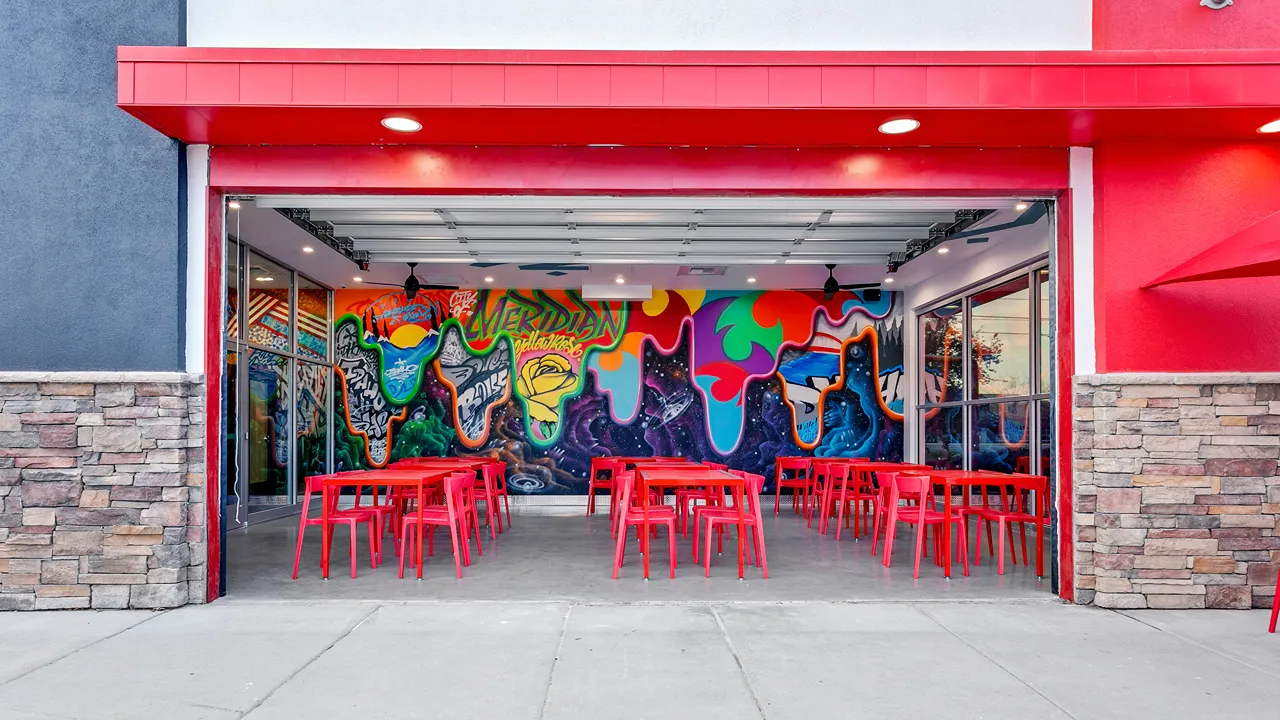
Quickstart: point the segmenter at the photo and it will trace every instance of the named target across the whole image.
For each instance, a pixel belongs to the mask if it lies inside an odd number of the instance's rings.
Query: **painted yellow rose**
[[[530,418],[543,424],[554,424],[559,421],[559,401],[574,388],[577,381],[577,377],[568,358],[556,353],[550,353],[530,359],[520,367],[517,389],[519,395],[525,399]],[[553,431],[554,425],[543,429],[544,436],[549,436]]]

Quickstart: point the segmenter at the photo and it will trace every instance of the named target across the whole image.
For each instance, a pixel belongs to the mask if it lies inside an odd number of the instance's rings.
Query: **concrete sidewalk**
[[[165,612],[60,612],[0,614],[0,716],[9,720],[127,718],[204,719],[243,718],[628,718],[807,718],[1213,718],[1275,717],[1280,699],[1280,637],[1266,634],[1264,611],[1113,612],[1046,601],[987,603],[727,603],[579,604],[547,602],[384,603],[374,602],[223,602]]]

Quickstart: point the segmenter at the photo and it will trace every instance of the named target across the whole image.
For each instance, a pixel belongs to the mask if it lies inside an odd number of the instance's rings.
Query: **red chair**
[[[502,509],[495,508],[498,521],[498,532],[501,533],[511,526],[511,520],[509,504],[509,497],[505,475],[507,465],[503,462],[493,462],[483,466],[482,471],[491,484],[496,498],[500,497],[502,501]],[[504,526],[503,521],[503,510],[505,510],[506,522]]]
[[[740,471],[729,471],[742,477],[745,481],[745,493],[744,522],[751,534],[751,540],[748,546],[748,551],[753,551],[754,561],[762,570],[764,580],[768,578],[767,556],[763,531],[763,522],[760,504],[760,497],[765,479],[763,475],[751,474]],[[737,527],[738,513],[736,508],[728,507],[704,507],[695,509],[694,537],[693,541],[694,559],[697,560],[698,544],[698,526],[705,521],[706,525],[705,546],[703,559],[705,576],[709,577],[712,537],[716,535],[722,552],[723,530],[729,526]]]
[[[1275,591],[1273,599],[1273,606],[1270,619],[1269,630],[1270,633],[1276,633],[1277,621],[1280,616],[1280,573],[1278,573]]]
[[[786,487],[792,489],[791,497],[793,510],[799,512],[802,503],[805,515],[809,516],[809,503],[811,499],[812,485],[811,469],[812,459],[803,457],[778,457],[775,463],[775,515],[779,515],[781,490]],[[788,471],[795,473],[793,477],[785,476]],[[798,494],[803,503],[797,501]]]
[[[342,510],[337,509],[340,493],[334,491],[330,501],[330,534],[334,525],[348,525],[350,532],[350,549],[351,577],[357,578],[357,526],[361,523],[368,523],[371,561],[371,566],[376,568],[378,564],[377,549],[379,544],[377,536],[378,526],[378,514],[367,508]],[[297,536],[297,541],[292,578],[297,580],[305,530],[309,526],[323,526],[322,515],[312,518],[308,517],[312,493],[323,495],[323,481],[334,476],[329,475],[307,476],[305,482],[305,491]]]
[[[627,538],[627,526],[642,526],[644,522],[644,510],[638,507],[631,507],[635,478],[635,471],[619,472],[614,478],[618,486],[619,503],[615,531],[616,543],[612,578],[617,579],[617,574],[623,563]],[[651,525],[662,525],[667,527],[670,561],[670,576],[674,579],[676,570],[676,517],[674,508],[666,505],[649,507],[649,521]],[[637,533],[643,532],[641,527],[637,527]]]
[[[843,493],[850,480],[851,468],[847,463],[841,462],[827,463],[825,475],[822,479],[821,510],[819,532],[825,535],[828,531],[829,520],[833,512],[837,510],[836,502],[844,503],[836,499],[837,492]],[[840,529],[838,525],[837,532],[838,539]]]
[[[614,493],[614,486],[617,463],[613,458],[605,457],[593,457],[590,461],[590,473],[586,514],[590,516],[596,512],[596,491],[602,489],[609,490],[611,496],[610,519],[612,520],[614,510],[612,500]],[[605,477],[601,477],[603,473]]]
[[[841,528],[850,526],[847,513],[853,517],[853,531],[856,540],[864,533],[866,505],[874,506],[877,496],[871,477],[871,471],[861,471],[853,466],[844,481],[840,483],[840,494],[836,501],[837,521],[836,540],[840,540]]]
[[[929,525],[939,526],[947,520],[942,512],[927,509],[929,498],[932,494],[932,480],[928,477],[895,473],[880,473],[881,485],[889,484],[885,530],[884,567],[890,567],[894,538],[895,540],[898,522],[905,522],[916,526],[914,578],[918,578],[920,563],[924,548],[925,532]],[[969,575],[969,564],[967,552],[967,541],[963,519],[959,516],[952,516],[949,520],[958,526],[957,538],[958,554],[963,559],[964,575]],[[915,501],[912,506],[899,506],[902,500]],[[873,553],[878,536],[879,525],[877,521],[877,532],[873,539]],[[941,533],[937,532],[934,538],[941,538]],[[935,560],[941,555],[935,550]]]
[[[497,493],[493,483],[492,474],[484,471],[488,466],[482,466],[482,471],[479,476],[475,478],[472,490],[474,500],[478,502],[483,501],[486,506],[486,522],[490,529],[492,540],[496,540],[496,535],[500,528],[500,519],[495,517],[495,511],[501,512],[497,505]]]
[[[433,555],[435,526],[449,526],[457,577],[462,578],[462,565],[470,565],[469,543],[467,529],[471,521],[467,516],[468,494],[474,492],[475,475],[473,471],[455,473],[447,477],[444,483],[444,505],[424,506],[421,510],[422,524],[430,527],[428,535],[428,556]],[[417,542],[415,527],[418,523],[419,513],[415,511],[404,514],[399,547],[399,577],[404,578],[405,557],[410,552],[414,553],[413,566],[418,568],[418,577],[421,578],[422,548]],[[478,550],[482,556],[478,519],[475,527]],[[412,539],[412,547],[407,547]]]
[[[709,467],[715,470],[724,471],[728,471],[728,466],[724,464],[708,461],[703,461],[701,464],[707,467]]]
[[[980,521],[977,530],[977,544],[974,563],[980,565],[981,547],[984,525],[987,529],[989,549],[992,542],[990,523],[995,521],[998,525],[994,534],[997,538],[995,554],[997,558],[998,574],[1004,574],[1005,540],[1007,534],[1011,558],[1014,564],[1018,563],[1018,555],[1013,536],[1013,525],[1018,523],[1021,540],[1023,563],[1030,564],[1025,533],[1025,523],[1032,523],[1042,533],[1048,525],[1047,497],[1042,493],[1038,495],[1038,504],[1042,506],[1031,512],[1026,511],[1031,502],[1029,490],[999,485],[1001,502],[999,507],[991,507],[986,489],[982,488],[982,505],[960,509],[966,520],[971,516]]]

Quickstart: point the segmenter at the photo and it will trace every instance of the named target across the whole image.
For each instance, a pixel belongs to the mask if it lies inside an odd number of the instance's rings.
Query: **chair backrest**
[[[888,482],[892,489],[894,497],[913,499],[918,499],[924,505],[926,498],[926,493],[932,491],[932,479],[926,476],[902,473],[884,473],[880,475],[882,483]]]
[[[500,484],[505,482],[506,463],[500,462],[491,462],[485,464],[482,468],[482,473],[487,480],[493,483]]]
[[[626,512],[630,507],[630,503],[632,499],[635,477],[635,471],[620,471],[613,477],[617,488],[620,511],[616,513],[616,531],[621,532],[625,527]]]
[[[425,456],[421,457],[404,458],[395,462],[391,463],[389,467],[411,467],[416,465],[431,464],[446,458],[438,456]]]
[[[593,457],[591,460],[591,479],[598,479],[601,473],[607,473],[612,478],[614,475],[618,464],[615,458],[607,457]]]
[[[708,461],[704,461],[702,464],[707,467],[717,470],[724,471],[728,471],[728,466],[724,464],[717,463]]]
[[[851,472],[851,466],[845,462],[829,463],[827,476],[829,481],[840,482],[848,480]]]
[[[784,478],[784,473],[790,471],[795,473],[795,477],[800,478],[806,478],[810,476],[812,463],[812,459],[803,457],[778,457],[775,463],[776,479],[780,480]]]

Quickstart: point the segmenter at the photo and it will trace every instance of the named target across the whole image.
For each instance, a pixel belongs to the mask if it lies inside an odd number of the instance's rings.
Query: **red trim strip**
[[[1059,193],[1057,207],[1056,271],[1057,327],[1056,339],[1057,359],[1057,391],[1056,398],[1058,453],[1057,463],[1058,517],[1057,527],[1059,544],[1058,562],[1059,596],[1066,601],[1074,601],[1074,540],[1072,459],[1073,455],[1073,441],[1072,422],[1073,415],[1074,339],[1075,334],[1072,291],[1074,275],[1072,237],[1072,197],[1070,189]]]
[[[205,473],[207,601],[213,601],[219,597],[221,569],[221,456],[224,433],[222,421],[222,376],[223,364],[221,331],[223,306],[223,288],[222,271],[224,247],[222,240],[222,193],[210,187],[207,196],[205,343],[206,409],[205,447],[206,451]]]

